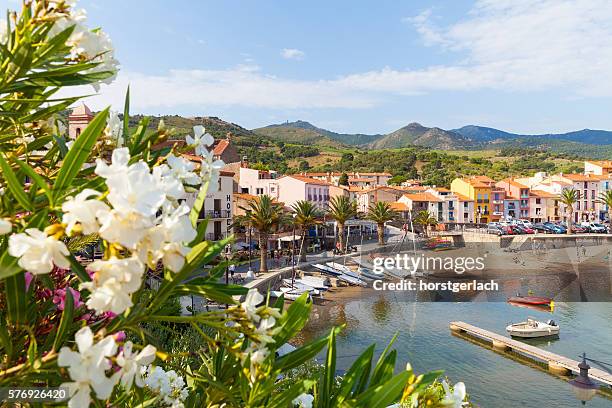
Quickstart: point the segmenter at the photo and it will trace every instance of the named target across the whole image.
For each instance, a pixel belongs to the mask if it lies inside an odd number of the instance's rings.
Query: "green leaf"
[[[328,343],[330,334],[308,344],[298,348],[276,359],[274,366],[275,370],[282,372],[285,372],[298,366],[314,358],[325,346]],[[341,328],[334,328],[332,332],[338,333]],[[283,345],[279,344],[275,345],[279,347]]]
[[[41,176],[37,173],[26,163],[22,161],[15,157],[12,160],[29,176],[44,193],[47,197],[49,201],[51,207],[53,207],[53,201],[50,187]]]
[[[397,350],[393,350],[388,354],[386,355],[384,359],[376,368],[370,380],[370,387],[378,385],[385,382],[390,379],[393,375],[397,354]]]
[[[228,285],[210,282],[205,284],[195,285],[186,284],[176,286],[173,293],[179,296],[188,295],[199,295],[223,304],[234,304],[236,302],[232,296],[243,295],[247,293],[248,289],[242,286],[236,285]]]
[[[59,197],[65,194],[67,190],[85,162],[90,155],[98,137],[106,126],[109,108],[106,108],[95,117],[76,140],[74,144],[67,154],[61,167],[57,178],[53,188],[55,198]]]
[[[66,289],[64,306],[64,310],[57,330],[53,344],[53,350],[58,351],[65,339],[68,333],[68,329],[73,321],[74,301],[71,290]]]
[[[91,281],[91,279],[89,275],[86,271],[84,267],[78,262],[73,254],[70,254],[67,258],[70,263],[71,267],[71,271],[73,271],[77,276],[81,282],[87,282]]]
[[[7,305],[8,313],[7,317],[12,323],[17,324],[25,323],[26,319],[26,301],[25,278],[24,273],[19,273],[6,278],[5,281],[5,296]]]
[[[307,293],[304,293],[299,297],[288,307],[287,312],[279,321],[279,326],[282,329],[274,336],[275,344],[284,344],[296,335],[304,326],[309,318],[312,302],[308,302]]]
[[[289,407],[293,406],[292,401],[299,396],[304,393],[311,389],[316,382],[312,380],[302,380],[293,385],[288,389],[283,391],[282,393],[278,393],[266,403],[266,407],[271,408],[282,408]]]
[[[5,251],[0,258],[0,280],[14,275],[22,271],[22,268],[17,264],[18,260],[8,254],[8,251]]]
[[[200,213],[205,201],[207,193],[209,182],[202,185],[191,210],[189,215],[192,226],[196,227],[199,217]]]
[[[370,388],[359,396],[356,400],[356,406],[371,407],[369,406],[386,407],[398,401],[401,397],[404,388],[409,378],[410,372],[404,371],[383,384]]]
[[[61,158],[64,159],[66,156],[69,150],[64,139],[63,138],[53,134],[53,138],[57,145],[58,146]]]
[[[32,205],[23,189],[22,183],[19,182],[15,174],[10,166],[6,161],[4,157],[0,153],[0,168],[2,171],[3,175],[8,187],[12,194],[21,206],[28,211],[32,211],[33,209]]]
[[[28,362],[31,366],[35,366],[36,361],[38,357],[38,349],[36,339],[34,335],[30,335],[30,342],[27,353]]]
[[[129,123],[129,115],[130,93],[130,88],[128,84],[126,93],[124,106],[123,117],[123,136],[126,146],[130,146]]]
[[[320,388],[319,402],[319,406],[326,407],[330,405],[334,388],[336,373],[336,348],[335,333],[333,330],[329,336],[326,362],[322,379],[322,384]]]
[[[373,344],[364,351],[353,363],[350,368],[343,377],[341,385],[336,397],[336,405],[340,405],[348,397],[352,390],[354,390],[354,395],[358,395],[365,390],[371,369],[372,361],[375,349],[375,344]]]

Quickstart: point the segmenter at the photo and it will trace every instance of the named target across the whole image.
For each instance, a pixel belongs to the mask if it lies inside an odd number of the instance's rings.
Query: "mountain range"
[[[353,146],[372,149],[400,148],[414,146],[420,146],[445,150],[474,149],[497,149],[507,147],[535,148],[566,153],[583,154],[592,158],[608,157],[612,156],[612,131],[586,129],[559,134],[518,134],[492,128],[472,125],[465,126],[457,129],[446,130],[436,127],[426,127],[418,123],[412,123],[388,134],[350,134],[338,133],[317,127],[308,122],[300,120],[271,125],[253,130],[254,133],[272,139],[292,143],[339,147]]]

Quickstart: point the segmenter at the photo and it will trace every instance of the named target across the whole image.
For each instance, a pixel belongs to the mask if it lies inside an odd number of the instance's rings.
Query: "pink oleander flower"
[[[126,339],[126,335],[125,331],[120,331],[116,333],[113,336],[116,342],[121,343],[119,342],[124,342]]]
[[[26,292],[28,291],[31,283],[33,279],[33,274],[32,274],[29,272],[25,272],[25,278]]]
[[[53,303],[57,305],[59,311],[63,311],[65,307],[66,289],[57,289],[54,294],[53,299]],[[81,293],[70,287],[68,287],[72,295],[74,303],[74,307],[75,309],[84,304],[80,300],[80,294]]]

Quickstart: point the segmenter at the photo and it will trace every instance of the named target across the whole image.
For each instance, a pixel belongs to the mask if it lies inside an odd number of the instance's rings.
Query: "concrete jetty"
[[[544,363],[548,365],[548,370],[556,374],[565,375],[573,373],[579,373],[580,370],[578,366],[579,362],[568,358],[516,340],[486,330],[461,321],[454,321],[450,323],[450,330],[456,333],[464,333],[490,343],[494,349],[502,351],[511,350],[515,352]],[[589,377],[593,380],[612,387],[612,374],[596,368],[589,369]]]

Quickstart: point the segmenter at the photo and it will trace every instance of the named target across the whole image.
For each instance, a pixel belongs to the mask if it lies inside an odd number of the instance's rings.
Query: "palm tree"
[[[311,201],[301,200],[293,204],[292,208],[294,212],[294,224],[300,228],[301,232],[301,240],[299,254],[300,252],[300,261],[306,261],[306,254],[303,250],[304,243],[308,229],[312,226],[323,223],[320,219],[322,216],[322,212]]]
[[[268,238],[270,234],[277,232],[280,227],[289,223],[289,217],[285,214],[283,205],[274,201],[269,195],[263,195],[250,199],[245,207],[238,207],[246,213],[236,217],[235,224],[252,227],[258,231],[260,252],[260,272],[267,272],[267,248]]]
[[[608,190],[604,192],[601,192],[597,201],[602,204],[606,205],[608,210],[608,220],[611,224],[612,222],[612,190]]]
[[[574,205],[579,199],[577,190],[573,189],[564,189],[561,193],[559,200],[562,204],[566,206],[565,212],[566,216],[567,234],[572,234],[572,222],[571,218],[574,211]]]
[[[357,205],[355,201],[351,201],[347,196],[336,196],[330,199],[328,215],[338,223],[338,235],[340,247],[343,251],[345,249],[344,242],[344,226],[347,220],[354,218],[357,214]]]
[[[378,242],[379,245],[384,245],[384,236],[385,222],[393,220],[397,217],[397,212],[393,209],[391,207],[390,203],[386,202],[375,202],[377,203],[372,203],[368,209],[368,212],[366,218],[376,223],[377,224]]]
[[[426,210],[420,210],[413,218],[413,223],[422,226],[425,236],[428,236],[428,231],[430,226],[434,226],[438,224],[436,217]]]

